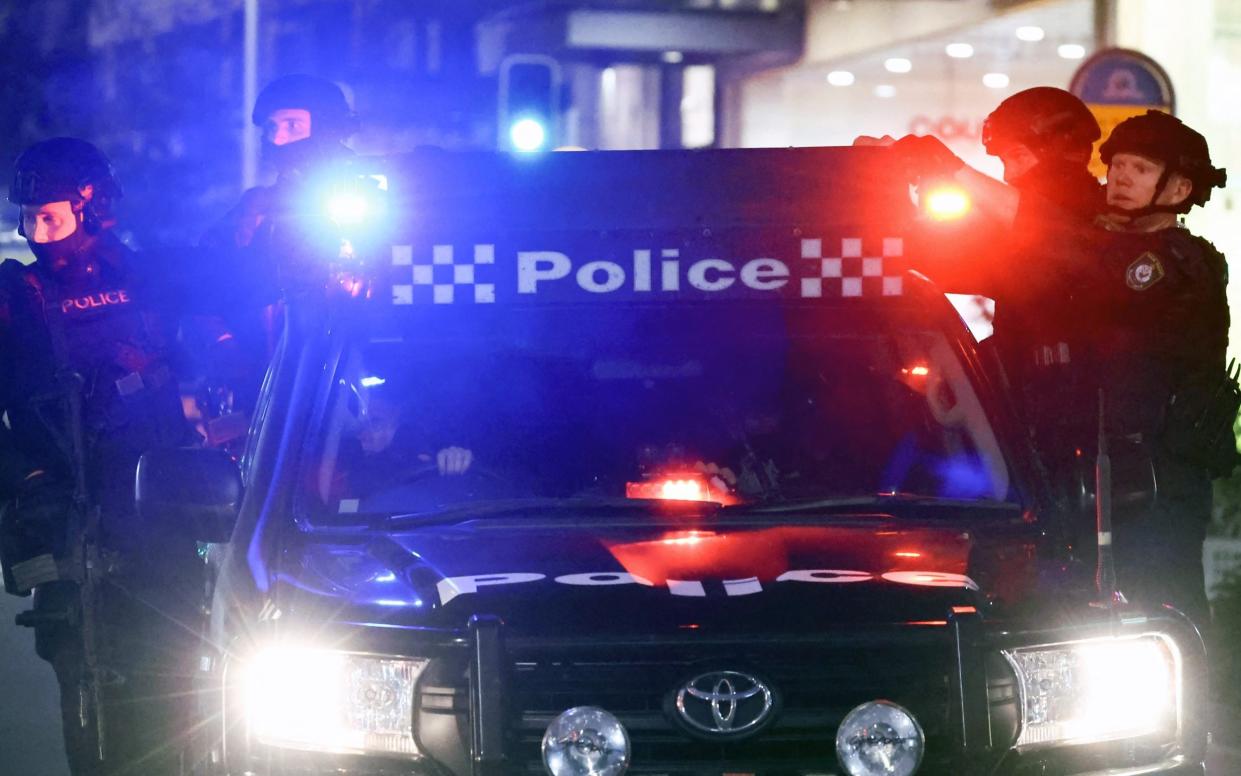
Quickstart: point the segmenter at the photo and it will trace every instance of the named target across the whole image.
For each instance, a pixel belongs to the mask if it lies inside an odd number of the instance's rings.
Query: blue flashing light
[[[522,152],[531,152],[541,150],[547,142],[547,132],[544,126],[537,120],[530,118],[523,118],[514,122],[510,129],[510,139],[515,150]]]
[[[339,225],[346,226],[356,225],[365,221],[370,213],[370,207],[366,197],[358,192],[347,191],[334,194],[327,200],[327,211],[332,220]]]

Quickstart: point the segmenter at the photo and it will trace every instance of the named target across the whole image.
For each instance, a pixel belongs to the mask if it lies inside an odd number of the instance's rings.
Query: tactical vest
[[[142,452],[154,447],[184,444],[188,438],[177,386],[168,361],[169,336],[163,318],[154,310],[150,291],[132,276],[129,251],[113,240],[102,244],[91,258],[91,269],[76,282],[60,284],[39,266],[27,267],[11,261],[0,265],[0,277],[8,302],[6,341],[12,351],[4,357],[12,367],[4,399],[18,442],[37,462],[57,462],[60,469],[69,469],[53,439],[67,429],[64,373],[75,373],[81,377],[83,428],[87,443],[88,467],[104,478],[113,467],[131,466]]]
[[[1107,427],[1112,435],[1153,437],[1162,432],[1171,397],[1198,381],[1213,382],[1223,370],[1229,320],[1224,259],[1210,244],[1177,227],[1150,233],[1093,232],[1082,243],[1074,263],[1046,270],[1061,273],[1062,294],[1045,313],[1058,323],[1031,342],[1026,357],[1032,366],[1032,387],[1047,411],[1042,421],[1075,426],[1083,441],[1090,441],[1098,430],[1098,390],[1104,391]]]

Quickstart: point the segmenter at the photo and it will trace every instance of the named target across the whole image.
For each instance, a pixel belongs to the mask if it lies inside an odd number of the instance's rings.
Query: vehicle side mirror
[[[167,530],[192,532],[196,541],[220,543],[229,541],[244,492],[239,470],[230,456],[222,450],[198,448],[152,450],[141,457],[137,469],[135,485],[135,500],[139,516],[145,524]]]

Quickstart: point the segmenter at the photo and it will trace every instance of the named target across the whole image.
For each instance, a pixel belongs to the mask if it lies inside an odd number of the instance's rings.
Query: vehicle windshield
[[[1010,478],[1000,447],[966,371],[942,332],[909,326],[898,317],[771,304],[572,307],[476,312],[484,309],[408,311],[358,333],[344,346],[304,469],[308,518],[316,524],[358,522],[358,515],[426,513],[525,500],[649,504],[677,501],[714,501],[727,507],[768,506],[891,493],[990,501],[1010,499]]]

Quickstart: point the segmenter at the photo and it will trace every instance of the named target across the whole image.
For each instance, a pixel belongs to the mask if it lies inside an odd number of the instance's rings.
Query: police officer
[[[251,117],[252,122],[262,132],[262,159],[277,175],[275,185],[254,187],[245,192],[237,206],[204,237],[204,244],[245,247],[264,237],[263,232],[271,227],[271,215],[288,205],[287,198],[293,195],[313,167],[348,157],[353,154],[344,143],[357,129],[358,123],[341,89],[331,81],[310,75],[295,74],[282,77],[268,84],[258,96]]]
[[[212,264],[229,268],[225,272],[248,277],[244,292],[234,300],[234,305],[221,316],[196,318],[186,329],[211,384],[225,383],[232,397],[231,408],[243,414],[253,407],[264,370],[275,347],[280,325],[280,306],[271,304],[281,288],[277,219],[296,211],[308,177],[313,170],[352,158],[353,153],[343,142],[357,130],[357,121],[340,87],[330,81],[310,75],[296,74],[279,78],[265,87],[256,100],[250,120],[262,133],[262,160],[277,175],[273,184],[247,189],[236,206],[205,234],[199,245],[210,253]]]
[[[1226,259],[1212,245],[1178,224],[1178,216],[1208,201],[1214,188],[1225,186],[1226,172],[1213,166],[1205,137],[1166,113],[1151,111],[1118,124],[1100,150],[1107,165],[1107,214],[1098,219],[1096,228],[1067,235],[1083,252],[1077,261],[1063,261],[1055,286],[1074,285],[1088,317],[1079,322],[1083,350],[1078,373],[1082,388],[1062,410],[1078,418],[1082,433],[1095,426],[1098,413],[1094,394],[1103,390],[1108,436],[1149,458],[1156,485],[1153,502],[1129,506],[1119,502],[1113,522],[1118,581],[1122,592],[1149,605],[1172,604],[1202,626],[1209,622],[1201,553],[1212,502],[1211,478],[1229,474],[1237,461],[1232,426],[1237,407],[1229,402],[1232,382],[1225,378],[1225,353],[1229,323]]]
[[[1035,196],[1060,208],[1062,217],[1088,222],[1104,207],[1103,189],[1088,169],[1095,142],[1102,136],[1097,122],[1084,103],[1072,93],[1055,87],[1041,86],[1020,91],[1001,102],[985,119],[981,137],[987,154],[998,157],[1004,166],[1004,183],[967,166],[935,136],[908,135],[899,139],[861,136],[853,144],[861,146],[894,146],[906,163],[915,182],[950,181],[964,188],[989,220],[1007,230],[1015,220],[1022,194]],[[993,243],[993,235],[978,238],[979,222],[973,221],[967,238],[979,245]]]
[[[982,140],[987,153],[1000,159],[1004,166],[1004,180],[1019,193],[1034,194],[1056,203],[1066,217],[1090,221],[1103,205],[1102,187],[1088,169],[1094,145],[1101,135],[1097,122],[1083,102],[1073,94],[1055,87],[1041,86],[1021,91],[1004,100],[985,120],[982,129]]]
[[[12,495],[0,519],[0,553],[7,593],[36,596],[26,622],[35,627],[37,653],[53,665],[60,685],[65,743],[73,774],[128,772],[160,773],[175,746],[177,714],[149,699],[186,697],[180,661],[194,652],[179,646],[195,579],[192,537],[166,536],[161,526],[140,525],[133,509],[134,470],[139,456],[147,449],[187,444],[192,438],[184,419],[168,353],[173,329],[157,303],[163,296],[151,286],[133,254],[107,228],[121,190],[104,155],[86,141],[58,137],[30,147],[18,158],[8,198],[20,208],[20,228],[37,260],[28,266],[9,259],[0,265],[0,412],[7,414],[9,429],[0,435],[0,493]],[[81,587],[84,577],[74,549],[91,514],[98,514],[97,549],[115,570],[101,580],[90,616],[98,625],[94,641],[84,637]],[[101,762],[94,720],[97,705],[105,708],[105,760]],[[102,688],[98,705],[87,687]]]
[[[1027,395],[1042,396],[1044,380],[1060,381],[1059,362],[1067,358],[1064,329],[1072,330],[1073,288],[1043,295],[1032,293],[1027,276],[1017,268],[1031,260],[1030,253],[1065,252],[1065,247],[1048,242],[1037,246],[1031,244],[1045,224],[1088,226],[1104,207],[1103,189],[1088,170],[1094,142],[1101,136],[1098,124],[1082,101],[1067,91],[1052,87],[1034,87],[1008,97],[984,120],[983,139],[987,152],[1004,162],[1004,183],[969,167],[934,136],[907,136],[890,143],[915,181],[926,187],[936,182],[950,182],[968,191],[980,214],[952,225],[932,224],[911,236],[909,254],[918,267],[949,292],[983,295],[995,301],[994,334],[987,345],[995,351],[1021,411],[1030,412]],[[1036,346],[1050,346],[1048,353],[1033,354]]]

